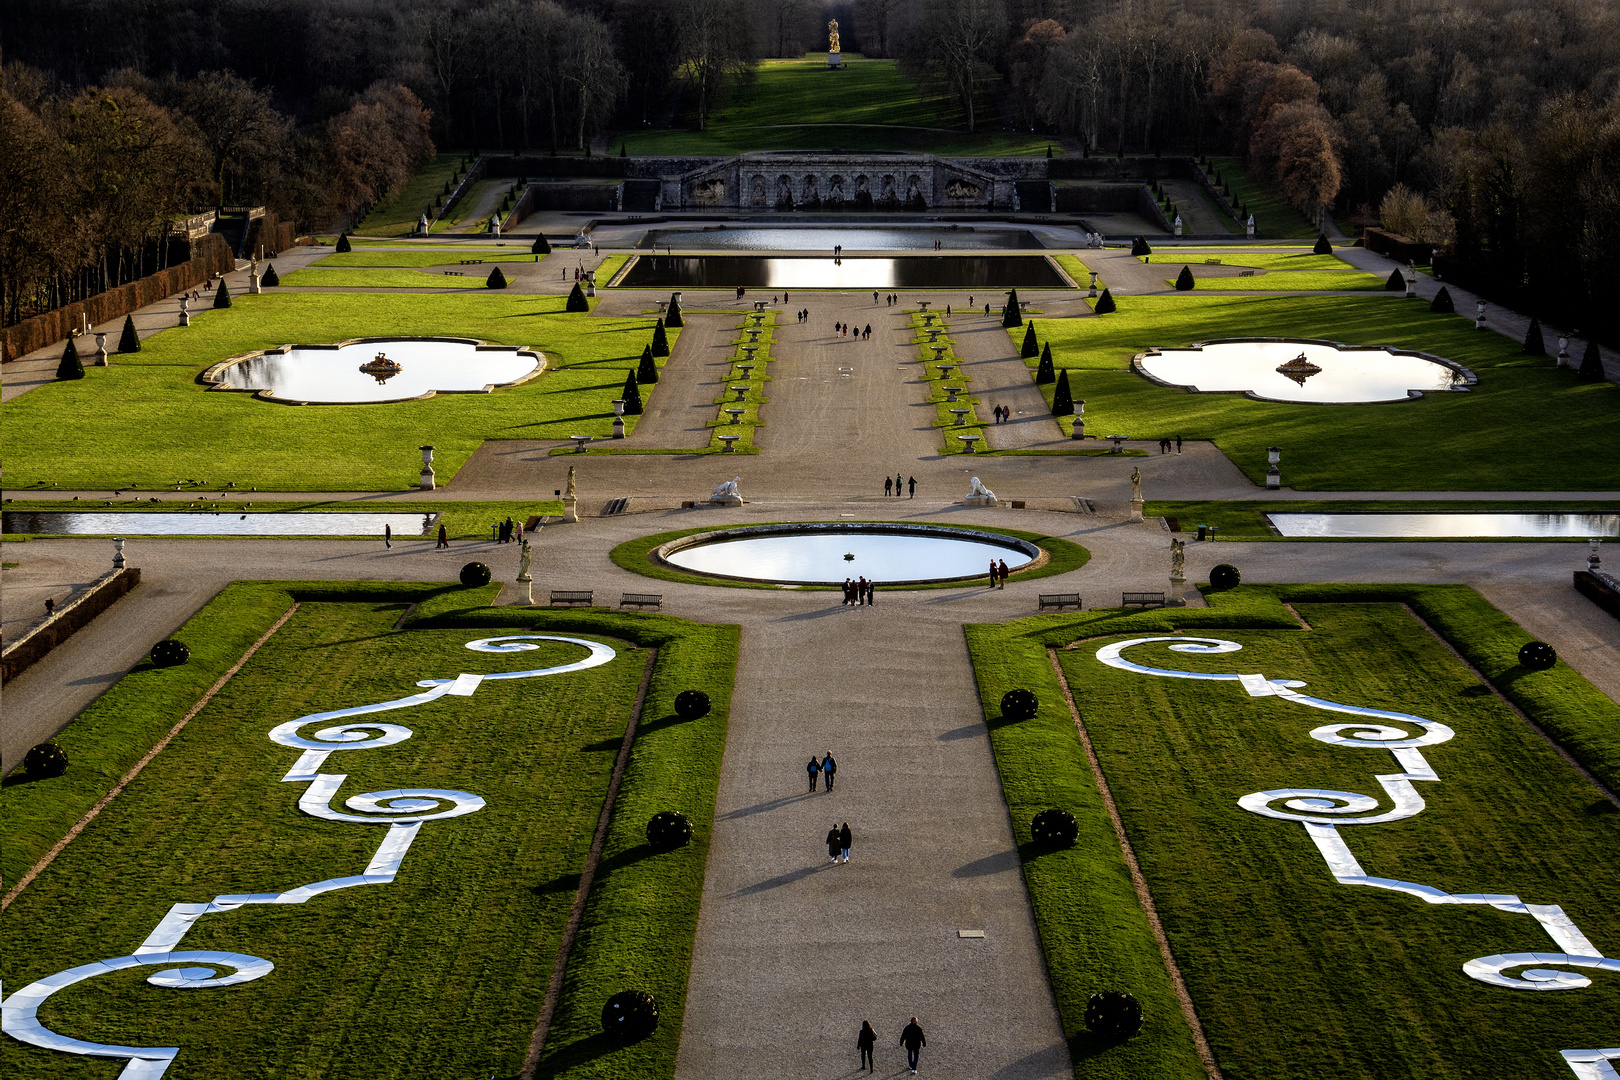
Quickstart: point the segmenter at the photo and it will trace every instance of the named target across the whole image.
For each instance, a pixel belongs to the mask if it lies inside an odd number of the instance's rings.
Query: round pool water
[[[486,345],[471,339],[365,339],[333,345],[292,345],[225,361],[205,372],[204,380],[216,384],[216,389],[252,390],[269,399],[290,402],[327,403],[374,403],[407,400],[442,393],[486,392],[531,378],[543,369],[543,359],[535,352],[514,347]]]
[[[700,575],[798,585],[831,585],[862,576],[881,585],[912,584],[987,576],[991,561],[1005,561],[1010,571],[1027,567],[1044,555],[1036,545],[1010,537],[970,530],[926,526],[838,523],[811,523],[722,530],[681,538],[661,546],[654,552],[655,560]]]
[[[1257,398],[1283,402],[1349,404],[1408,400],[1427,392],[1461,389],[1475,381],[1470,372],[1427,356],[1401,350],[1371,347],[1346,347],[1327,342],[1295,340],[1213,341],[1186,348],[1150,350],[1135,359],[1137,368],[1156,381],[1201,392],[1243,392]]]

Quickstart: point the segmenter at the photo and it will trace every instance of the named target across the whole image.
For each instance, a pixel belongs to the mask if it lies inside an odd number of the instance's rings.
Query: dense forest
[[[704,123],[726,95],[748,81],[754,60],[824,48],[826,20],[838,18],[845,51],[896,58],[911,78],[960,95],[973,125],[1046,131],[1077,153],[1230,152],[1307,211],[1331,210],[1345,226],[1379,223],[1440,246],[1457,273],[1544,307],[1581,306],[1620,284],[1620,5],[1603,0],[1098,0],[599,0],[9,0],[1,28],[0,259],[7,321],[66,295],[53,281],[116,282],[168,218],[186,206],[260,201],[307,229],[328,226],[391,190],[434,146],[580,154],[600,130]],[[18,253],[52,248],[50,267],[24,274]],[[117,149],[118,177],[74,166]],[[971,112],[987,87],[1000,115]]]

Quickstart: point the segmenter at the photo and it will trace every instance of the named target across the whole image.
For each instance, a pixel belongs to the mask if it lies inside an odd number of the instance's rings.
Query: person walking
[[[908,480],[909,497],[914,498],[917,485],[915,477],[911,476]]]
[[[916,1017],[912,1017],[909,1023],[903,1030],[900,1037],[900,1043],[907,1051],[908,1066],[911,1074],[916,1074],[920,1050],[926,1043],[925,1035],[918,1022]]]
[[[817,782],[819,773],[821,768],[821,764],[813,754],[807,765],[807,769],[809,788],[809,792],[815,792],[817,789]]]
[[[891,479],[886,474],[884,483],[885,489],[885,496],[893,495],[893,487]]]
[[[830,861],[836,866],[841,849],[840,844],[840,832],[836,825],[829,830],[826,840]]]
[[[441,522],[438,531],[436,550],[448,549],[449,547],[447,536],[446,526]]]
[[[897,473],[894,478],[894,491],[896,496],[900,495],[903,482],[901,474]]]
[[[842,861],[847,864],[849,860],[852,843],[852,835],[849,824],[845,821],[839,831],[839,841]]]
[[[1175,438],[1175,444],[1176,454],[1179,456],[1182,452],[1182,437],[1178,434]]]
[[[873,606],[875,602],[875,580],[867,582],[865,590],[865,602],[867,606]]]
[[[999,568],[995,559],[991,559],[989,563],[989,587],[993,589],[996,587],[999,576]]]
[[[1000,587],[1004,589],[1006,581],[1010,573],[1008,566],[1004,560],[1000,560],[998,566],[998,574],[1000,581]]]
[[[385,549],[391,549],[391,525],[385,523],[384,537],[385,539]]]
[[[869,1021],[864,1021],[857,1037],[857,1046],[861,1056],[861,1065],[865,1066],[870,1074],[875,1071],[874,1056],[876,1037],[875,1032]]]
[[[836,763],[829,750],[823,759],[821,767],[825,782],[825,790],[830,793],[833,789],[834,781],[837,768]]]

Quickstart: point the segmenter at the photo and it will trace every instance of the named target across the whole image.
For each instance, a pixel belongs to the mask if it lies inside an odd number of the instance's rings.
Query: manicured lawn
[[[657,130],[626,134],[620,141],[634,155],[689,154],[731,154],[747,151],[787,149],[913,150],[945,154],[1044,155],[1051,139],[1002,133],[991,94],[982,91],[977,107],[978,133],[967,134],[965,113],[950,96],[923,93],[901,73],[895,61],[871,59],[852,53],[844,54],[843,71],[828,71],[824,51],[797,60],[783,59],[761,61],[752,84],[742,88],[711,115],[707,131],[696,131],[695,96],[686,95],[685,130]]]
[[[1552,370],[1545,358],[1525,357],[1516,342],[1492,333],[1479,333],[1463,317],[1432,314],[1425,302],[1392,297],[1228,297],[1175,295],[1117,298],[1117,312],[1097,318],[1036,319],[1038,337],[1052,343],[1055,365],[1069,369],[1073,397],[1086,400],[1087,429],[1150,439],[1165,435],[1210,439],[1257,483],[1264,483],[1267,445],[1283,447],[1283,483],[1298,490],[1607,490],[1620,472],[1620,445],[1612,436],[1620,390],[1608,383],[1579,383],[1573,372]],[[1431,393],[1420,399],[1379,405],[1330,406],[1258,402],[1236,394],[1199,394],[1157,385],[1128,369],[1132,357],[1152,346],[1179,346],[1217,338],[1247,336],[1327,338],[1355,345],[1390,345],[1430,352],[1468,366],[1480,379],[1470,393]],[[1536,438],[1531,433],[1557,431],[1557,438]]]
[[[458,167],[464,160],[464,155],[446,153],[438,156],[411,177],[394,196],[380,201],[355,231],[366,236],[382,237],[404,236],[417,227],[420,217],[437,195],[442,194],[444,182],[451,180]]]
[[[1265,514],[1272,513],[1401,513],[1424,514],[1506,512],[1556,513],[1620,513],[1620,504],[1598,500],[1506,503],[1499,501],[1372,500],[1368,501],[1278,501],[1262,502],[1148,501],[1144,511],[1147,516],[1173,519],[1181,532],[1195,533],[1199,523],[1217,527],[1216,540],[1281,540],[1266,522]],[[1288,542],[1301,542],[1299,537]]]
[[[6,982],[12,987],[81,962],[129,953],[172,904],[234,891],[275,890],[360,871],[383,832],[318,820],[295,809],[299,788],[278,783],[297,753],[264,738],[271,726],[313,711],[404,696],[421,677],[551,666],[583,657],[580,647],[553,642],[511,658],[467,652],[465,642],[498,633],[555,633],[609,640],[620,655],[606,666],[545,678],[483,683],[470,698],[450,697],[388,715],[414,733],[404,745],[333,755],[323,770],[350,774],[342,794],[404,785],[468,789],[488,802],[477,814],[424,824],[394,882],[327,893],[299,906],[252,906],[202,919],[182,947],[244,952],[271,960],[277,969],[258,981],[210,995],[155,992],[133,975],[98,978],[51,999],[40,1019],[69,1034],[144,1045],[180,1045],[176,1075],[224,1075],[252,1061],[251,1075],[515,1075],[522,1060],[647,655],[639,646],[661,648],[601,874],[592,892],[559,1017],[598,1011],[626,971],[659,997],[664,1019],[658,1038],[595,1063],[655,1078],[672,1075],[736,650],[736,629],[655,616],[481,608],[495,589],[254,583],[234,586],[176,635],[194,646],[191,665],[129,675],[62,736],[75,765],[63,778],[5,788],[7,884],[107,786],[297,597],[306,605],[6,912]],[[627,839],[643,828],[649,807],[682,809],[698,830],[692,847],[658,857]],[[8,1076],[57,1076],[94,1064],[7,1042]],[[716,708],[701,722],[675,723],[669,702],[688,685],[706,689]],[[424,600],[406,631],[392,630],[408,602]],[[596,933],[609,908],[612,934]],[[27,824],[20,850],[12,829]]]
[[[511,252],[500,252],[489,248],[466,245],[427,248],[398,246],[383,249],[358,247],[348,253],[328,255],[301,273],[339,268],[459,266],[465,262],[478,263],[534,262],[536,257],[527,251],[526,245],[508,245],[519,249]]]
[[[1247,205],[1248,212],[1255,217],[1257,238],[1315,237],[1319,231],[1284,198],[1279,190],[1271,182],[1251,178],[1237,158],[1212,158],[1211,165],[1219,171],[1222,181],[1230,187],[1234,206]]]
[[[467,276],[454,276],[411,269],[371,268],[328,268],[319,267],[294,271],[281,279],[282,285],[292,287],[407,288],[462,289],[484,287],[485,273],[470,270]]]
[[[936,406],[935,426],[941,428],[944,454],[964,454],[966,445],[956,437],[964,435],[984,436],[984,426],[976,411],[980,400],[968,390],[971,380],[955,355],[954,344],[942,315],[932,324],[944,331],[937,342],[930,342],[921,313],[913,312],[909,317],[914,333],[922,379],[927,384],[927,399]],[[956,366],[948,378],[942,377],[935,362],[936,355]],[[963,390],[952,403],[946,385],[959,387]],[[950,346],[944,354],[936,354],[933,348],[934,343]],[[965,409],[960,426],[952,409]]]
[[[422,443],[433,443],[439,482],[446,483],[485,439],[561,439],[575,433],[611,436],[614,400],[652,335],[651,318],[603,318],[562,312],[564,298],[477,289],[454,294],[280,293],[237,297],[229,310],[203,310],[188,328],[165,331],[143,342],[143,350],[106,368],[91,368],[83,381],[53,383],[0,406],[7,437],[9,482],[22,488],[39,479],[67,488],[172,487],[176,477],[204,477],[269,490],[393,490],[416,487]],[[547,356],[548,372],[526,384],[490,394],[455,394],[396,404],[291,407],[264,402],[245,394],[207,392],[194,379],[205,367],[231,356],[283,343],[314,343],[393,336],[449,336],[536,347]]]
[[[1306,734],[1333,717],[1276,698],[1250,699],[1238,685],[1156,677],[1107,668],[1094,655],[1109,640],[1177,632],[1236,640],[1242,653],[1186,656],[1150,644],[1125,654],[1135,662],[1179,670],[1251,672],[1306,681],[1305,693],[1348,704],[1414,713],[1453,727],[1456,738],[1423,750],[1441,782],[1418,784],[1428,808],[1408,821],[1340,830],[1368,873],[1421,882],[1454,892],[1516,892],[1532,903],[1559,903],[1594,942],[1614,941],[1620,929],[1620,874],[1611,860],[1595,868],[1590,855],[1620,843],[1620,814],[1394,602],[1406,601],[1519,707],[1611,786],[1620,772],[1620,708],[1564,666],[1535,674],[1518,667],[1513,653],[1528,636],[1468,588],[1440,586],[1279,586],[1210,594],[1212,608],[1126,615],[1103,611],[967,629],[1004,790],[1021,842],[1033,811],[1056,804],[1080,818],[1081,843],[1054,856],[1024,847],[1025,869],[1053,983],[1072,1043],[1085,993],[1102,985],[1133,990],[1155,1021],[1133,1043],[1077,1064],[1077,1075],[1144,1075],[1124,1054],[1152,1033],[1149,1059],[1186,1057],[1185,1040],[1090,783],[1090,777],[1042,650],[1077,642],[1059,654],[1207,1034],[1227,1076],[1534,1077],[1567,1077],[1560,1049],[1606,1045],[1606,1019],[1620,1009],[1620,986],[1598,974],[1590,988],[1563,994],[1523,994],[1481,984],[1461,972],[1463,962],[1495,953],[1555,949],[1535,921],[1477,906],[1432,906],[1392,892],[1337,884],[1299,826],[1252,815],[1235,804],[1244,793],[1280,788],[1318,787],[1377,793],[1373,773],[1400,771],[1385,752],[1328,746]],[[1015,684],[1035,689],[1043,708],[1034,721],[999,721],[999,695]],[[1305,633],[1278,601],[1290,601],[1314,629]],[[1105,936],[1075,932],[1099,921],[1110,928]],[[1155,1061],[1153,1075],[1179,1075]]]
[[[740,319],[739,328],[735,336],[732,368],[725,382],[725,388],[714,400],[717,416],[707,422],[712,432],[708,450],[723,452],[725,444],[719,436],[740,436],[733,444],[735,452],[758,452],[753,443],[756,429],[764,425],[760,410],[770,400],[766,392],[770,376],[768,372],[778,315],[775,311],[767,311],[765,319],[759,324],[763,331],[759,338],[751,360],[741,348],[742,344],[755,344],[742,329],[755,325],[747,316]],[[729,388],[747,384],[748,388],[739,402]],[[736,424],[725,408],[740,408],[744,411],[736,417]],[[738,366],[745,363],[753,364],[753,370],[746,374]]]
[[[1199,275],[1199,267],[1193,267],[1196,291],[1381,291],[1384,287],[1384,280],[1373,275],[1360,272],[1282,272],[1272,271],[1247,277],[1226,275],[1206,277]],[[1166,279],[1166,284],[1174,286],[1176,278],[1172,276]]]

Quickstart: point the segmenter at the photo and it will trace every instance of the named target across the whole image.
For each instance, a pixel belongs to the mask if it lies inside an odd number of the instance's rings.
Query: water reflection
[[[924,228],[846,228],[824,227],[778,228],[730,228],[695,230],[654,230],[649,232],[639,246],[646,248],[673,246],[689,249],[739,250],[830,251],[836,246],[852,251],[875,250],[934,250],[936,241],[949,249],[1040,249],[1044,247],[1033,234],[1022,229]]]
[[[880,583],[986,575],[991,560],[1005,560],[1013,570],[1032,561],[1025,552],[996,544],[945,537],[844,532],[836,534],[771,535],[723,541],[681,549],[667,556],[667,561],[689,571],[801,584],[829,584],[863,576]]]
[[[1620,535],[1620,514],[1546,513],[1273,513],[1266,515],[1284,537],[1379,538],[1458,538],[1523,537],[1578,538]]]
[[[736,287],[790,289],[824,288],[828,289],[951,288],[970,290],[1018,287],[1063,287],[1067,285],[1045,256],[914,256],[893,258],[720,256],[655,256],[640,255],[621,283],[624,287]]]
[[[1365,403],[1408,399],[1408,390],[1429,391],[1450,390],[1463,379],[1453,369],[1418,356],[1379,349],[1338,350],[1330,346],[1295,342],[1236,342],[1208,344],[1199,349],[1169,349],[1143,357],[1138,363],[1146,373],[1164,382],[1205,392],[1246,391],[1271,400],[1310,403]]]
[[[198,535],[267,536],[342,536],[381,535],[386,524],[397,537],[428,536],[434,515],[417,513],[332,513],[250,512],[224,507],[217,510],[182,512],[47,512],[7,511],[0,515],[0,530],[7,534],[166,536]]]
[[[474,392],[519,380],[535,371],[539,362],[536,354],[511,347],[482,346],[462,341],[370,341],[336,347],[296,346],[284,353],[272,353],[242,361],[226,368],[220,377],[236,389],[272,390],[277,399],[325,403],[357,403],[391,401],[417,397],[429,392]],[[397,370],[378,371],[375,356],[381,351]]]

